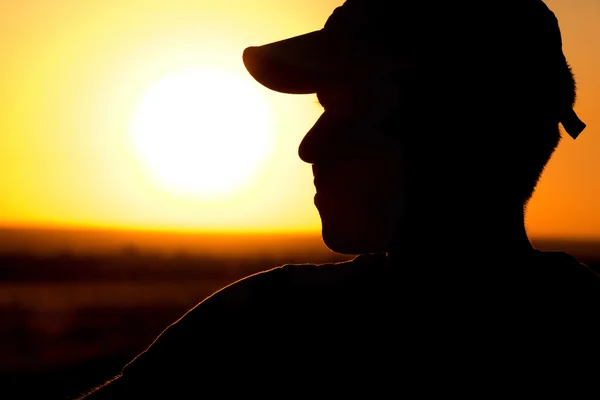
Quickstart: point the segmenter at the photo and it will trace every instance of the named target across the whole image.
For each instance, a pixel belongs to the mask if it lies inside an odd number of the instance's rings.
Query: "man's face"
[[[403,148],[399,137],[402,133],[398,123],[394,123],[390,117],[398,110],[401,102],[398,86],[388,80],[376,82],[371,81],[349,84],[335,83],[322,87],[316,94],[325,111],[300,144],[299,155],[302,160],[312,164],[316,189],[315,203],[322,221],[322,233],[324,241],[329,248],[339,253],[354,254],[388,251],[392,239],[401,223],[404,212]]]

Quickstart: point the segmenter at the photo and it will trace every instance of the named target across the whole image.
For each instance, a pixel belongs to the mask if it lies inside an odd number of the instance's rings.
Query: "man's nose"
[[[315,137],[315,131],[314,126],[306,133],[299,146],[298,150],[298,154],[301,160],[307,163],[314,164],[317,159],[317,152],[318,150],[316,144],[317,140]]]
[[[336,123],[332,115],[325,111],[310,130],[305,135],[299,146],[298,152],[300,159],[305,162],[313,164],[321,162],[324,160],[330,160],[338,156],[340,150],[344,147],[341,135],[344,129],[340,124]]]

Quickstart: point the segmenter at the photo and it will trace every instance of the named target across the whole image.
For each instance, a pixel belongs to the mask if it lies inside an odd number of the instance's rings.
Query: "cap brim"
[[[341,49],[339,44],[333,45],[331,37],[321,30],[261,46],[246,48],[243,54],[243,61],[247,70],[259,83],[272,90],[283,93],[294,94],[306,94],[315,92],[320,82],[329,75],[337,68],[338,60],[337,56]]]

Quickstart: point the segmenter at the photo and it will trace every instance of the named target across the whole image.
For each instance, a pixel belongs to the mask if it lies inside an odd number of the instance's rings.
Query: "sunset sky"
[[[297,157],[297,144],[322,112],[314,95],[294,96],[270,92],[248,76],[240,59],[244,47],[267,43],[321,28],[332,10],[344,0],[118,0],[24,0],[0,2],[0,226],[77,226],[218,231],[319,231],[320,223],[313,201],[312,169]],[[600,2],[596,0],[546,0],[561,24],[565,53],[573,67],[579,87],[576,111],[589,127],[575,142],[566,135],[549,165],[528,209],[527,227],[532,236],[600,237],[600,62]]]

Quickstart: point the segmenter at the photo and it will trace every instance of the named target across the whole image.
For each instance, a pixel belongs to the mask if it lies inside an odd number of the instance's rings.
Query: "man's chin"
[[[351,255],[385,252],[387,251],[386,246],[383,245],[374,240],[373,236],[369,237],[366,235],[357,235],[347,231],[327,229],[324,224],[322,231],[322,238],[326,246],[331,250],[337,253]]]

